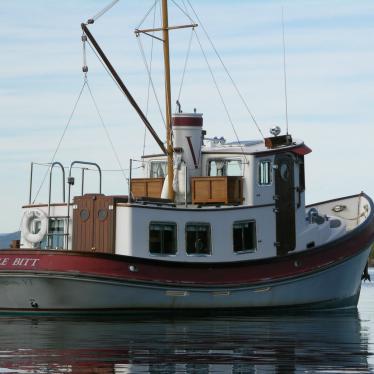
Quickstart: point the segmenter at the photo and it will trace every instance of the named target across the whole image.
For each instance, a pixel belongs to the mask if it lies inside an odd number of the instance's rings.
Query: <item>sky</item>
[[[374,197],[373,141],[374,132],[374,2],[370,0],[291,0],[287,1],[255,0],[190,0],[204,26],[265,135],[276,124],[286,131],[282,31],[282,7],[284,15],[289,133],[302,140],[314,151],[306,158],[306,197],[308,203],[364,192]],[[130,158],[139,159],[143,153],[144,126],[90,49],[87,49],[88,83],[103,121],[99,117],[86,85],[66,132],[62,137],[84,81],[80,24],[103,9],[110,0],[0,0],[0,174],[0,232],[11,232],[19,229],[22,216],[21,207],[28,202],[30,169],[30,162],[47,163],[51,161],[61,139],[55,159],[67,166],[74,160],[98,162],[105,171],[128,167]],[[89,27],[137,101],[163,140],[165,130],[159,108],[152,93],[147,100],[149,80],[134,31],[155,0],[121,1]],[[223,136],[229,141],[235,137],[194,33],[180,98],[184,112],[196,110],[204,114],[204,127],[210,137]],[[235,128],[241,139],[259,139],[260,135],[226,75],[199,25],[196,30],[231,115]],[[171,39],[172,93],[174,103],[178,96],[192,30],[174,30]],[[160,42],[153,40],[152,73],[154,87],[163,110],[163,83],[162,52]],[[127,193],[125,176],[117,171],[104,173],[103,193]],[[43,184],[38,195],[36,194],[45,174],[45,167],[37,165],[34,170],[33,201],[40,202],[48,200],[48,183]],[[170,24],[185,24],[190,22],[174,3],[183,8],[187,0],[170,1]],[[53,175],[53,201],[61,200],[61,177],[56,169]],[[151,27],[160,23],[157,7],[155,12],[151,11],[141,27]],[[87,191],[97,192],[96,173],[86,172]],[[153,39],[143,35],[140,39],[149,64]],[[149,134],[146,138],[145,153],[160,152]],[[72,172],[79,179],[78,170]]]

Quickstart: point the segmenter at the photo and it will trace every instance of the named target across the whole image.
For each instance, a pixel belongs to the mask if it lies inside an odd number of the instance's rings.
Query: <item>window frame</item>
[[[187,256],[201,257],[205,257],[212,256],[213,252],[212,245],[212,228],[210,223],[208,222],[196,222],[192,221],[190,222],[186,222],[185,227],[185,251]],[[208,247],[209,253],[188,253],[188,245],[187,241],[188,236],[187,235],[188,232],[187,227],[189,226],[204,226],[208,227]]]
[[[166,178],[167,172],[167,160],[164,160],[160,159],[158,160],[150,160],[149,162],[149,166],[148,177],[153,179],[154,178]],[[166,166],[164,176],[152,176],[152,164],[156,164],[156,163],[160,164],[164,164]]]
[[[44,250],[48,249],[55,250],[63,250],[65,247],[66,225],[66,219],[61,217],[50,217],[48,223],[48,230],[43,239],[38,244],[38,248]],[[62,231],[58,231],[52,232],[52,226],[52,222],[62,222]],[[53,247],[54,238],[62,238],[62,246]],[[33,225],[33,231],[40,226],[40,221],[36,221]]]
[[[257,165],[258,163],[257,170],[257,185],[261,187],[267,186],[271,186],[273,184],[272,161],[273,160],[267,159],[261,159],[263,160],[258,160]],[[261,164],[264,164],[267,163],[269,164],[269,170],[268,168],[269,174],[269,183],[261,183]]]
[[[178,252],[178,226],[176,222],[168,221],[152,221],[149,223],[148,230],[148,251],[149,255],[154,256],[168,257],[169,256],[176,256]],[[174,235],[174,242],[175,252],[171,253],[166,253],[162,252],[163,250],[163,246],[160,253],[153,253],[151,252],[150,239],[151,225],[167,225],[172,226],[174,227],[173,231]],[[162,238],[161,247],[164,242],[163,233]],[[164,231],[163,229],[162,232]]]
[[[257,252],[258,247],[257,246],[257,227],[256,220],[254,219],[248,219],[244,220],[234,221],[232,225],[232,247],[233,253],[237,255],[249,253],[253,253]],[[254,249],[235,250],[234,245],[234,226],[239,224],[242,225],[247,223],[250,223],[254,225],[254,231],[253,229],[254,236],[253,241],[254,245]]]
[[[212,176],[210,172],[211,171],[211,167],[210,166],[211,162],[216,161],[214,162],[220,161],[224,161],[225,163],[226,171],[227,169],[227,163],[231,161],[236,161],[240,162],[241,168],[241,175],[236,175],[234,176],[239,176],[244,177],[244,167],[245,163],[242,158],[237,158],[233,157],[235,158],[209,158],[207,161],[207,171],[206,175],[208,176]],[[229,175],[225,174],[227,175],[218,176],[218,175],[212,177],[220,177],[233,176],[233,175]]]

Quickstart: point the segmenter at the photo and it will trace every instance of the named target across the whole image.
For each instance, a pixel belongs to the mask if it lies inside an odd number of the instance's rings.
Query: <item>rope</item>
[[[178,101],[179,101],[181,96],[182,88],[184,81],[185,74],[187,66],[187,64],[190,54],[192,42],[193,36],[194,27],[191,32],[191,34],[190,38],[187,52],[185,60],[184,67],[182,75],[182,77],[178,94]]]
[[[101,169],[102,172],[119,172],[128,171],[131,169],[127,168],[122,168],[124,169]],[[85,167],[73,166],[72,169],[83,169],[87,171],[97,172],[97,169],[92,169],[89,167]],[[41,163],[33,162],[34,165],[48,167],[48,169],[51,165],[52,164],[46,163]],[[69,170],[70,168],[70,166],[64,166],[63,165],[64,169]],[[137,167],[134,169],[139,169],[143,167],[141,166]],[[132,160],[135,161],[141,162],[143,161],[137,160]]]
[[[144,51],[143,46],[141,42],[140,36],[137,37],[137,38],[140,51],[142,56],[143,62],[147,71],[149,80],[151,83],[152,88],[158,107],[165,129],[166,128],[166,124],[164,116],[162,112],[161,106],[155,89],[151,74],[149,68]]]
[[[231,75],[223,61],[216,48],[208,33],[205,28],[190,2],[190,0],[186,0],[191,8],[197,20],[208,40],[211,46],[219,60],[229,78],[235,89],[243,104],[248,112],[254,123],[262,138],[264,139],[264,136],[255,118],[248,105]]]
[[[246,157],[244,151],[242,144],[240,141],[233,122],[230,114],[225,102],[222,94],[219,88],[219,86],[213,72],[206,55],[199,38],[196,32],[195,31],[196,38],[197,40],[205,60],[211,75],[213,81],[216,88],[229,121],[236,138],[239,145],[242,151],[242,153],[246,161],[247,162],[248,162]]]
[[[96,51],[92,46],[89,40],[88,43],[88,44],[95,55],[102,65],[109,76],[113,81],[116,85],[120,91],[123,96],[123,92],[117,81],[114,78],[106,66],[103,62],[99,55],[98,55]]]
[[[136,29],[140,29],[140,28],[153,9],[157,6],[156,5],[159,1],[160,0],[155,0],[153,5],[152,6],[147,12],[140,22],[138,26],[137,25]]]
[[[94,16],[91,19],[90,17],[90,21],[96,21],[98,19],[113,7],[119,0],[114,0]]]
[[[123,175],[126,181],[127,179],[127,178],[123,168],[118,154],[115,148],[107,128],[104,121],[92,92],[87,80],[86,78],[87,89],[88,88],[91,98],[96,110],[101,123],[104,129],[109,142],[120,169],[121,170],[123,171]]]
[[[192,24],[195,24],[195,22],[190,16],[187,12],[187,8],[186,11],[183,9],[181,7],[178,3],[175,2],[177,1],[172,0],[172,1],[177,8],[189,19]]]
[[[87,85],[87,81],[85,79],[76,101],[73,107],[73,109],[66,124],[62,134],[60,138],[56,148],[51,159],[50,164],[51,164],[55,161],[55,157],[60,147],[67,130],[70,124],[79,102],[85,87]],[[36,193],[33,203],[35,202],[41,190],[41,189],[45,182],[49,169],[47,169],[42,179],[42,181]]]

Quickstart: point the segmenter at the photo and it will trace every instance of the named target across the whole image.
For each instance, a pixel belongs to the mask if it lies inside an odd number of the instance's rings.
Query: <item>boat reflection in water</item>
[[[50,319],[4,318],[0,320],[0,329],[2,337],[2,347],[0,372],[44,373],[48,372],[59,373],[205,373],[210,372],[233,373],[256,373],[260,372],[287,373],[310,371],[352,370],[356,373],[369,371],[367,359],[368,353],[368,339],[366,331],[361,331],[361,323],[358,311],[341,312],[252,316],[196,316],[171,319],[167,317],[144,317],[108,318]]]

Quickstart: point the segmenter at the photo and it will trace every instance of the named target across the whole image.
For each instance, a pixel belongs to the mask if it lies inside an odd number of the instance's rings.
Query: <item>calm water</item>
[[[0,318],[0,373],[209,373],[303,373],[363,373],[374,372],[374,283],[364,283],[362,290],[358,311],[320,313],[224,316],[206,317],[147,317],[135,316],[108,318]]]

